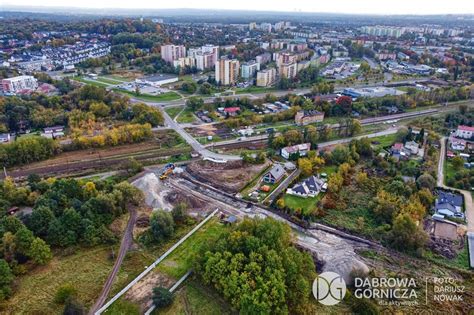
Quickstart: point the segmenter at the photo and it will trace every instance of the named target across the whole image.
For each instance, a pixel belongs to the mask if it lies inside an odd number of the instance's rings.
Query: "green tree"
[[[0,259],[0,301],[4,300],[5,299],[10,296],[11,292],[11,285],[14,278],[13,272],[8,264],[4,259]]]
[[[30,256],[35,263],[37,264],[44,265],[48,263],[52,258],[52,254],[50,248],[43,240],[38,237],[32,241],[28,256]]]
[[[426,243],[428,238],[426,232],[423,231],[422,227],[416,224],[409,214],[399,214],[394,220],[392,229],[388,235],[388,239],[391,245],[395,248],[399,250],[410,252],[415,252],[423,247]]]
[[[150,218],[150,230],[154,241],[159,242],[165,240],[174,234],[174,228],[175,226],[172,215],[168,212],[162,210],[158,210],[153,212]]]
[[[459,156],[454,156],[456,157],[452,158],[451,162],[455,170],[461,170],[464,164],[464,160],[463,158]]]
[[[157,309],[163,308],[169,306],[173,301],[173,295],[168,289],[161,287],[155,287],[153,290],[153,295],[152,297],[153,303]]]
[[[174,206],[174,207],[172,211],[172,216],[175,223],[184,223],[184,222],[186,219],[187,218],[186,211],[188,207],[186,203],[182,202],[181,202]]]

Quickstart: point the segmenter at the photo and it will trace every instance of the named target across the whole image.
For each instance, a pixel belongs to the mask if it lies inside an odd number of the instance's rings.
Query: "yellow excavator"
[[[169,168],[159,177],[161,181],[162,180],[163,180],[167,179],[168,175],[170,175],[173,171],[173,169]]]
[[[165,170],[164,171],[159,178],[161,179],[159,180],[164,180],[168,178],[168,176],[172,173],[174,168],[175,168],[175,165],[171,163],[170,163],[165,166]]]

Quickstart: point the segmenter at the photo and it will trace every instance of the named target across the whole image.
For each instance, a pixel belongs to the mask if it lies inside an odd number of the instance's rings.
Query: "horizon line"
[[[212,8],[197,8],[187,7],[165,8],[155,8],[151,7],[135,8],[113,7],[88,7],[68,6],[46,5],[25,5],[5,4],[0,6],[3,12],[15,12],[15,9],[24,9],[26,13],[30,12],[33,13],[65,13],[74,14],[74,12],[59,12],[60,9],[92,10],[104,10],[108,9],[125,11],[156,10],[156,11],[161,10],[167,11],[174,10],[184,10],[207,11],[218,11],[239,12],[237,11],[254,12],[278,13],[282,14],[284,13],[291,14],[329,14],[333,15],[378,16],[445,16],[449,15],[464,16],[474,16],[474,13],[430,13],[426,14],[412,13],[356,13],[342,12],[320,11],[305,11],[297,10],[293,11],[283,10],[282,11],[276,10],[260,10],[238,9]],[[35,9],[58,10],[54,12],[40,12],[34,11]],[[90,15],[103,15],[103,13],[97,12],[89,12]],[[118,14],[111,13],[108,15],[116,15]],[[151,11],[150,14],[154,14]]]

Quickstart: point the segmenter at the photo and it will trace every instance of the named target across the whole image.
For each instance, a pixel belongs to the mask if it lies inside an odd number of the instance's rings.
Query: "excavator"
[[[172,174],[173,171],[175,167],[176,166],[172,163],[167,163],[169,164],[165,165],[164,170],[160,177],[159,176],[160,180],[164,180],[167,179],[170,174]]]

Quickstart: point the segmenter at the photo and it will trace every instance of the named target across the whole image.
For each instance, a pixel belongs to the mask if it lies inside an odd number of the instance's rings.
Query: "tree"
[[[41,239],[37,237],[32,241],[28,256],[30,256],[35,263],[37,264],[44,265],[48,263],[51,259],[52,258],[52,254],[49,246]]]
[[[130,158],[129,158],[125,166],[125,168],[128,174],[130,175],[134,175],[140,173],[142,170],[143,172],[143,164],[135,159],[136,158],[132,157]]]
[[[172,212],[172,216],[175,223],[183,223],[186,219],[187,218],[186,211],[188,207],[186,203],[182,202],[180,202],[173,208]]]
[[[77,292],[77,291],[72,284],[68,283],[67,284],[61,285],[56,292],[54,299],[54,302],[58,304],[63,304],[69,299],[73,297]]]
[[[428,238],[426,234],[421,227],[421,225],[417,225],[410,215],[405,213],[400,213],[394,220],[392,229],[388,235],[388,239],[391,245],[395,248],[399,250],[410,252],[414,252],[422,248],[426,243]]]
[[[5,299],[10,296],[11,292],[11,284],[14,278],[13,272],[8,264],[4,259],[0,259],[0,301],[4,300]]]
[[[168,238],[174,234],[174,223],[172,215],[168,212],[161,210],[153,212],[150,218],[150,229],[152,237],[154,241],[159,242],[164,240]]]
[[[436,184],[436,180],[430,174],[426,173],[425,173],[418,177],[418,178],[416,181],[417,184],[420,189],[425,188],[432,190],[435,188]]]
[[[463,158],[459,156],[454,156],[456,157],[452,158],[451,162],[455,170],[461,170],[464,164],[464,160]]]
[[[189,97],[186,102],[186,106],[193,111],[195,111],[199,109],[203,106],[204,102],[202,98],[198,97]]]
[[[299,158],[298,161],[298,166],[300,169],[304,177],[307,177],[311,175],[313,171],[312,163],[311,163],[310,159],[306,158]]]
[[[291,232],[288,225],[270,218],[262,220],[245,220],[236,226],[234,230],[225,232],[203,246],[195,264],[196,273],[200,276],[205,284],[211,285],[219,292],[242,314],[269,314],[292,313],[311,314],[316,312],[312,305],[311,298],[311,285],[315,276],[315,267],[310,255],[299,251],[291,244]]]
[[[163,308],[169,306],[173,301],[173,295],[168,289],[161,287],[155,287],[153,290],[153,295],[152,297],[153,303],[157,309]]]
[[[345,95],[338,97],[337,101],[336,99],[336,104],[339,105],[342,110],[345,114],[351,113],[352,109],[352,98],[348,96],[343,96]]]
[[[283,198],[279,198],[276,203],[277,208],[280,209],[284,209],[286,205],[285,206],[285,202]]]
[[[399,197],[395,195],[389,193],[383,190],[380,190],[377,195],[374,199],[374,203],[372,207],[373,211],[376,216],[376,220],[383,223],[391,223],[395,215],[398,211],[400,207],[401,202]]]
[[[360,70],[365,73],[369,72],[370,70],[370,65],[365,61],[363,61],[360,65]]]
[[[350,152],[348,148],[346,146],[338,145],[331,153],[330,158],[332,162],[333,163],[337,165],[344,163],[349,161],[350,157]]]

